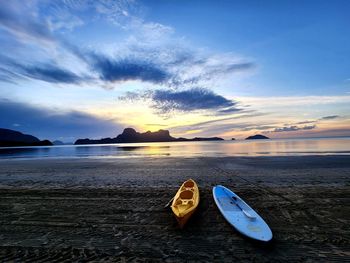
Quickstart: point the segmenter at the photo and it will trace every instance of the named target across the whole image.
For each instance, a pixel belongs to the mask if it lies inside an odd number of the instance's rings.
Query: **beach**
[[[186,158],[169,156],[136,158],[56,158],[19,160],[0,159],[0,262],[65,262],[77,261],[108,262],[302,262],[346,262],[350,260],[350,155],[325,155],[319,156],[214,157],[196,157]],[[233,190],[257,211],[271,227],[274,237],[270,243],[262,244],[243,237],[226,222],[214,203],[211,190],[215,184],[222,184]],[[175,194],[182,181],[193,178],[199,185],[201,197],[199,208],[183,230],[179,229],[171,210],[163,207]]]

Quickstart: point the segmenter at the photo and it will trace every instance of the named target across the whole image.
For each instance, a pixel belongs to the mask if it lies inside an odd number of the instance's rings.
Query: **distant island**
[[[36,137],[31,135],[24,134],[20,132],[13,130],[8,129],[0,128],[0,147],[4,147],[25,146],[45,146],[54,145],[48,140],[40,140]]]
[[[52,142],[54,146],[55,145],[64,145],[64,143],[63,142],[59,140],[56,140]]]
[[[126,128],[123,132],[114,138],[104,138],[97,140],[87,139],[89,138],[83,139],[79,139],[74,143],[75,145],[90,144],[99,144],[122,143],[131,143],[154,142],[165,142],[188,141],[214,141],[225,140],[218,137],[208,137],[210,138],[196,137],[191,139],[183,138],[176,138],[171,136],[168,130],[161,130],[154,132],[149,131],[142,133],[137,132],[134,128]]]
[[[269,138],[268,137],[263,135],[258,134],[256,135],[250,136],[245,139],[245,140],[249,140],[262,139],[271,139]]]

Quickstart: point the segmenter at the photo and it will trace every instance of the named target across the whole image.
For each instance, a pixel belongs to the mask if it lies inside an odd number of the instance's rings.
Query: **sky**
[[[276,1],[214,1],[150,0],[146,1],[128,0],[117,1],[103,0],[44,0],[12,1],[0,0],[0,127],[28,133],[43,139],[71,142],[79,138],[93,138],[114,137],[127,127],[132,127],[141,132],[167,129],[176,137],[201,137],[218,136],[228,139],[242,139],[250,135],[261,134],[274,138],[325,137],[350,136],[350,1],[331,1]]]

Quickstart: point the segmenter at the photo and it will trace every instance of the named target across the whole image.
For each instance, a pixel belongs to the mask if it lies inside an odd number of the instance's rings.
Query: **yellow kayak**
[[[199,190],[197,185],[194,180],[190,179],[183,183],[178,191],[175,196],[172,203],[171,207],[174,214],[179,224],[180,228],[184,228],[183,227],[194,212],[197,208],[199,203]]]

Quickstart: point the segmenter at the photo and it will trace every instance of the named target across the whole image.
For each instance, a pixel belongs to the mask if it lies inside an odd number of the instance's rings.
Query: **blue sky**
[[[33,0],[29,1],[2,1],[0,12],[0,93],[1,113],[0,126],[33,134],[41,138],[58,139],[69,141],[85,137],[97,138],[117,135],[125,126],[143,130],[169,129],[176,136],[216,136],[241,138],[256,133],[265,133],[275,138],[293,137],[350,136],[350,22],[349,18],[350,2],[345,1],[107,1]]]
[[[255,95],[292,95],[325,94],[331,85],[334,89],[328,94],[344,94],[343,82],[348,79],[350,62],[346,57],[350,54],[350,32],[349,19],[350,1],[307,1],[297,3],[293,1],[182,1],[182,5],[177,1],[167,1],[168,4],[160,5],[158,1],[151,1],[152,19],[160,23],[173,25],[179,34],[191,36],[191,40],[198,45],[205,46],[228,52],[233,51],[255,59],[263,69],[252,79],[263,87],[270,86],[260,93],[257,89]]]

